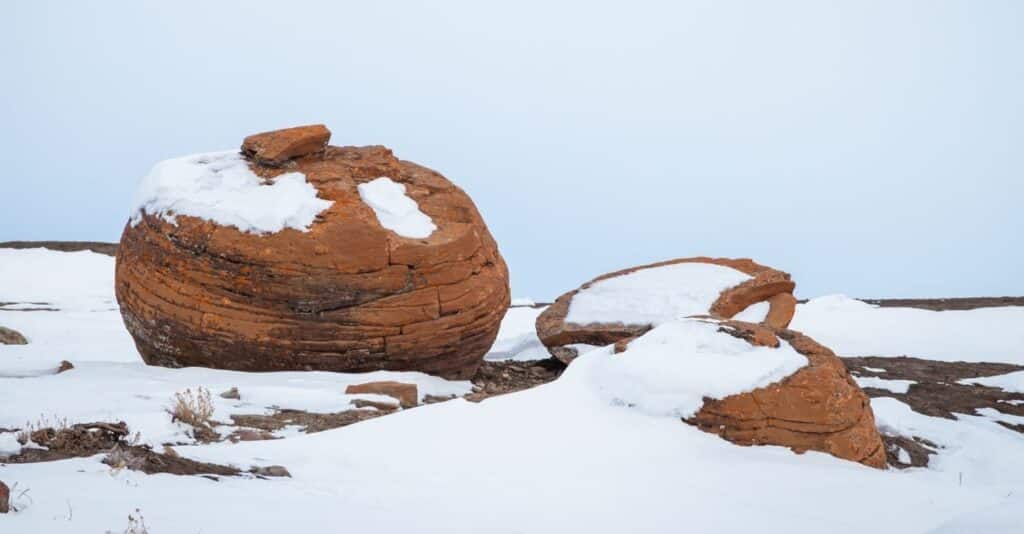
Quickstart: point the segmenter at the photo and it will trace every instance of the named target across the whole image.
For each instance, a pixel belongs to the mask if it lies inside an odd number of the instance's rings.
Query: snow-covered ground
[[[1019,532],[1024,519],[1024,437],[985,416],[960,416],[955,420],[923,416],[893,398],[872,401],[879,426],[886,431],[925,438],[942,447],[927,468],[880,471],[814,452],[798,455],[779,447],[740,447],[681,423],[676,416],[688,405],[688,398],[646,394],[672,392],[672,384],[690,393],[720,395],[757,384],[802,363],[783,350],[765,353],[761,371],[722,385],[693,379],[701,363],[673,361],[657,350],[662,343],[677,349],[693,341],[686,354],[726,352],[728,366],[754,357],[685,321],[672,321],[628,350],[641,356],[630,362],[604,348],[580,356],[558,380],[543,386],[474,404],[460,399],[421,407],[317,434],[290,433],[285,439],[175,447],[183,457],[240,466],[277,464],[287,466],[292,479],[206,478],[112,470],[96,457],[45,463],[0,466],[0,480],[16,487],[21,511],[0,517],[0,532],[123,532],[128,514],[140,510],[152,533],[375,531],[379,532]],[[0,324],[22,331],[32,343],[25,346],[0,346],[0,427],[19,426],[38,419],[124,420],[149,443],[191,441],[164,411],[174,391],[202,386],[215,393],[237,386],[241,400],[215,399],[218,421],[233,413],[256,413],[274,406],[320,411],[344,410],[351,398],[343,394],[346,384],[381,378],[418,382],[422,394],[463,394],[470,386],[413,373],[268,373],[252,374],[201,369],[163,369],[143,365],[121,323],[112,294],[113,258],[87,253],[0,250],[0,302],[44,302],[61,311],[15,311],[24,304],[0,306]],[[911,355],[925,358],[1021,362],[1021,308],[947,312],[876,308],[831,296],[800,306],[794,326],[845,355]],[[539,309],[512,308],[489,359],[543,357],[532,326]],[[983,383],[1021,388],[1019,375],[986,378]],[[51,375],[61,359],[73,362],[76,369]],[[0,449],[11,448],[11,433],[0,433]]]
[[[806,333],[843,356],[909,356],[944,361],[1000,362],[1024,365],[1024,307],[1004,307],[984,308],[966,311],[937,311],[909,308],[882,308],[840,295],[815,298],[799,306],[790,328]]]

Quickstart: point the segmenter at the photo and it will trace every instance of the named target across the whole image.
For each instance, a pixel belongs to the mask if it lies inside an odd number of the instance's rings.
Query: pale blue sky
[[[0,26],[0,239],[119,239],[135,184],[157,159],[237,146],[248,133],[320,121],[334,130],[333,144],[385,144],[398,154],[440,171],[472,194],[509,262],[514,295],[548,299],[602,272],[646,262],[689,255],[749,256],[793,273],[802,297],[842,291],[853,296],[954,296],[1024,294],[1024,3],[1016,0],[795,2],[666,1],[366,2],[67,2],[9,3]]]

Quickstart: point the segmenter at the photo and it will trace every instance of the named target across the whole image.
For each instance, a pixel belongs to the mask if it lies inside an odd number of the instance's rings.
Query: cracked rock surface
[[[322,125],[266,133],[248,137],[244,151],[251,170],[268,181],[285,172],[302,172],[319,197],[333,202],[305,232],[289,228],[261,236],[194,217],[179,215],[174,223],[147,213],[136,226],[126,225],[117,254],[116,293],[126,325],[146,363],[171,367],[198,366],[247,371],[314,370],[353,372],[380,370],[421,371],[449,378],[471,378],[494,339],[509,301],[508,270],[480,214],[466,193],[435,171],[397,158],[383,146],[353,147],[326,146],[329,134]],[[438,227],[428,238],[405,238],[381,226],[372,208],[362,201],[356,186],[384,176],[405,186],[407,194]]]
[[[707,399],[699,412],[685,421],[707,432],[714,433],[729,441],[742,445],[782,445],[799,452],[814,450],[882,469],[886,464],[886,449],[876,427],[869,399],[852,378],[841,360],[832,351],[805,335],[795,331],[736,321],[725,321],[722,330],[755,345],[777,346],[781,338],[807,358],[808,364],[787,378],[766,387],[720,399]]]

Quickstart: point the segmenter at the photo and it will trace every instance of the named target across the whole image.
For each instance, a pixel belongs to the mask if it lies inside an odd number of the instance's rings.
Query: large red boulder
[[[201,155],[162,163],[143,181],[131,222],[125,227],[117,256],[116,293],[126,325],[146,363],[173,367],[196,366],[252,371],[313,369],[335,371],[416,370],[453,378],[471,377],[492,343],[509,300],[508,271],[496,244],[469,196],[435,171],[395,157],[387,147],[328,147],[329,131],[320,125],[257,134],[246,139],[240,152]]]

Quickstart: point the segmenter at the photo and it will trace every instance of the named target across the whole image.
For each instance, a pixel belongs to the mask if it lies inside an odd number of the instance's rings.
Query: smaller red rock
[[[323,124],[296,127],[261,133],[252,135],[245,138],[241,148],[243,153],[264,165],[279,166],[289,160],[324,150],[332,134]]]
[[[350,385],[346,389],[345,394],[374,394],[390,396],[398,400],[402,408],[408,408],[418,406],[418,387],[414,384],[410,384],[393,381],[380,381],[361,384]]]

